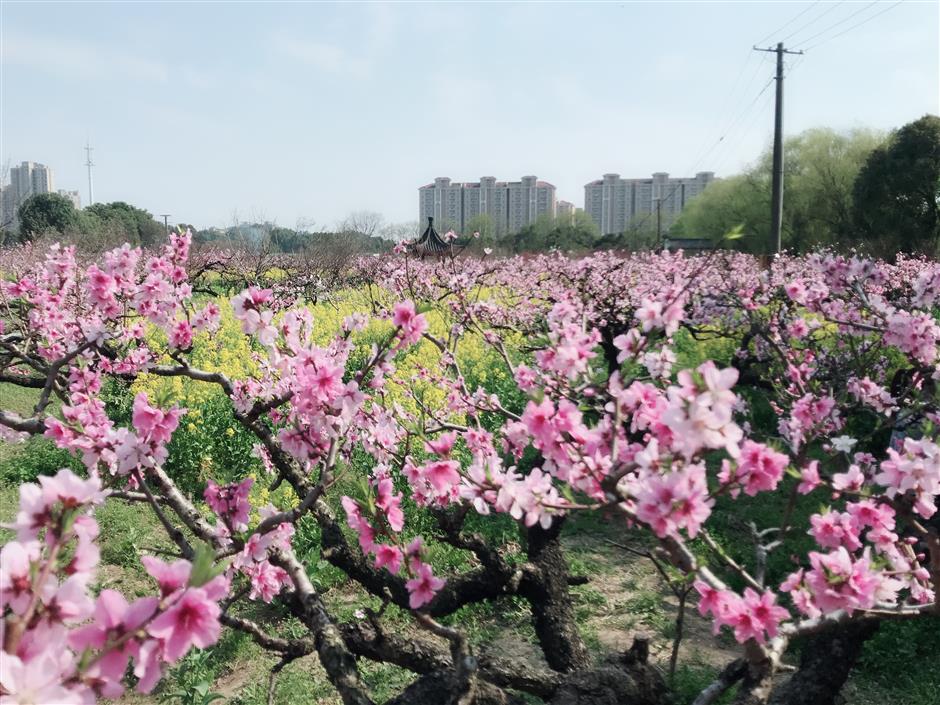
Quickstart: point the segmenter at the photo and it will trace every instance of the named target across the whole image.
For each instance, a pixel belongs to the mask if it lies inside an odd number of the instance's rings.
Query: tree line
[[[805,252],[821,246],[842,250],[857,248],[883,258],[902,252],[935,255],[940,247],[940,117],[927,115],[887,135],[864,127],[841,132],[827,128],[813,128],[785,140],[783,245],[793,252]],[[663,232],[673,239],[693,238],[717,241],[736,228],[743,234],[733,245],[756,254],[767,250],[771,226],[771,151],[769,147],[754,164],[738,174],[715,181]],[[116,241],[151,247],[165,238],[165,227],[148,212],[124,202],[97,203],[78,211],[66,197],[51,193],[31,196],[19,208],[19,233],[0,232],[0,245],[28,241],[46,233],[69,237],[92,249],[103,249]],[[189,225],[196,243],[256,245],[262,242],[274,252],[295,253],[314,247],[335,247],[347,252],[377,252],[389,250],[395,242],[419,236],[418,223],[387,223],[379,213],[356,210],[330,229],[298,226],[295,230],[269,223],[240,224],[226,228],[199,229]],[[601,235],[590,216],[579,210],[569,218],[542,217],[514,233],[504,233],[487,214],[472,219],[463,233],[474,250],[493,249],[505,254],[550,250],[583,251],[603,249],[648,250],[661,245],[654,218],[639,219],[621,233]]]
[[[900,252],[936,254],[940,243],[940,117],[929,114],[887,135],[866,128],[840,132],[825,128],[811,129],[784,141],[784,186],[783,243],[786,248],[801,253],[822,245],[841,250],[859,248],[877,256],[890,257]],[[753,166],[733,176],[715,182],[685,209],[670,232],[670,236],[718,239],[737,226],[742,226],[741,247],[754,252],[764,252],[770,237],[771,166],[773,154],[769,148]]]

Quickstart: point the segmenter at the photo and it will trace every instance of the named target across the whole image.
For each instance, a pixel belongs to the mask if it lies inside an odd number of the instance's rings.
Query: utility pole
[[[165,225],[165,230],[168,236],[168,217],[172,214],[160,214],[162,218],[163,217]]]
[[[86,145],[85,149],[87,158],[86,163],[88,179],[89,205],[94,205],[93,189],[92,168],[94,164],[91,157],[91,152],[94,150],[86,140]]]
[[[803,54],[803,52],[786,50],[780,41],[775,48],[761,49],[755,46],[753,50],[765,52],[772,52],[777,54],[776,67],[776,92],[772,184],[772,204],[771,239],[770,246],[771,254],[779,253],[781,249],[781,239],[783,207],[783,82],[784,79],[783,64],[783,54]]]

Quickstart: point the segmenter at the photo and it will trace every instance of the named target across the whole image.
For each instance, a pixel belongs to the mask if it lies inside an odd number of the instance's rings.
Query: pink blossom
[[[15,614],[23,614],[31,600],[32,594],[32,578],[30,572],[31,564],[39,559],[39,544],[34,541],[23,543],[12,541],[4,545],[0,553],[0,612],[8,605]]]
[[[216,514],[237,531],[244,531],[247,527],[247,523],[249,518],[250,506],[248,499],[250,490],[254,483],[253,478],[248,477],[240,482],[222,486],[218,486],[210,479],[204,492],[205,500]]]
[[[166,412],[154,407],[150,406],[146,392],[140,392],[135,396],[132,414],[132,424],[141,437],[157,444],[164,444],[168,442],[178,425],[179,419],[185,411],[175,407]]]
[[[170,329],[169,334],[169,343],[171,347],[181,350],[187,350],[192,346],[193,334],[193,329],[188,321],[182,320],[174,323]]]
[[[375,531],[371,524],[363,517],[358,502],[347,496],[341,497],[341,503],[347,515],[347,524],[358,533],[361,550],[365,553],[371,552],[374,546]]]
[[[73,508],[82,506],[99,504],[105,498],[105,493],[100,490],[101,484],[99,478],[93,476],[84,481],[67,468],[63,468],[54,477],[42,476],[38,477],[42,490],[42,500],[46,507],[51,507],[60,503],[63,508]]]
[[[148,633],[164,642],[164,658],[170,663],[174,663],[180,658],[193,646],[205,648],[215,643],[218,639],[221,628],[218,618],[220,614],[219,606],[208,597],[202,588],[189,588],[183,592],[179,598],[173,602],[171,607],[151,622],[147,628]]]
[[[448,457],[452,450],[457,437],[456,431],[450,431],[441,434],[437,439],[425,441],[425,450],[430,453],[434,453],[443,457]]]
[[[386,544],[380,544],[375,547],[375,567],[380,569],[384,567],[393,574],[397,574],[399,572],[403,558],[401,550],[397,547]]]
[[[282,588],[290,584],[289,574],[283,569],[272,564],[267,559],[243,568],[243,572],[249,577],[251,588],[248,598],[253,599],[261,597],[264,602],[270,603],[275,596],[279,594]]]
[[[445,584],[445,580],[434,576],[431,567],[425,563],[421,563],[415,571],[416,576],[406,582],[406,587],[409,593],[409,605],[411,609],[418,609],[431,601]]]
[[[827,548],[837,548],[844,545],[850,552],[861,548],[861,543],[859,539],[859,527],[856,521],[850,514],[832,511],[822,514],[815,514],[810,517],[811,527],[809,532],[820,546]]]
[[[129,605],[123,595],[113,590],[103,590],[97,600],[94,611],[94,622],[71,632],[69,636],[69,645],[79,653],[87,648],[102,649],[109,639],[116,639],[139,628],[154,614],[158,606],[158,600],[154,597],[143,597]]]
[[[4,653],[0,661],[0,684],[4,693],[2,700],[3,705],[31,705],[43,703],[54,703],[58,705],[83,705],[87,701],[80,693],[65,687],[63,683],[65,675],[60,661],[48,650],[39,657],[25,662],[15,655]]]
[[[745,493],[751,497],[762,491],[766,491],[775,489],[782,477],[789,460],[788,456],[773,450],[766,445],[749,440],[745,440],[741,447],[741,452],[736,468],[732,468],[730,464],[725,464],[718,478],[724,483],[732,482],[742,485]]]
[[[805,583],[814,603],[823,614],[842,609],[850,614],[857,609],[869,609],[874,605],[880,579],[878,575],[872,571],[867,551],[863,557],[854,561],[845,547],[841,546],[829,554],[810,552],[809,557],[813,568],[805,574]]]
[[[444,496],[448,495],[460,480],[459,469],[459,462],[451,460],[439,460],[425,465],[420,470],[421,476],[431,485],[437,496]]]
[[[401,329],[402,338],[404,344],[413,344],[417,342],[427,329],[427,322],[424,316],[417,313],[413,302],[409,301],[398,302],[394,307],[392,319],[393,324]]]
[[[393,531],[400,532],[404,524],[404,514],[401,508],[401,504],[402,494],[394,492],[394,483],[390,477],[385,477],[378,482],[377,490],[376,506],[384,512],[389,525]]]
[[[169,564],[155,557],[143,555],[140,559],[146,570],[158,583],[163,597],[167,597],[188,584],[192,565],[188,561],[180,559]]]
[[[857,464],[851,464],[846,472],[834,474],[832,478],[832,487],[836,490],[841,491],[858,492],[862,487],[866,480],[865,475]]]
[[[880,466],[881,472],[875,476],[874,481],[885,487],[887,496],[892,498],[899,494],[912,493],[915,498],[915,509],[923,518],[928,519],[937,511],[934,497],[940,494],[940,446],[929,440],[917,440],[905,437],[903,445],[903,454],[892,448],[887,449],[888,459],[881,462]]]
[[[801,481],[797,489],[800,494],[808,494],[821,484],[821,480],[818,471],[819,460],[812,460],[805,465],[801,470]]]

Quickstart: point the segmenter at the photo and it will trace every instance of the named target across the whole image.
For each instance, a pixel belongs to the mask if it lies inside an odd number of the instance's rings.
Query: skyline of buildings
[[[440,231],[451,229],[463,234],[481,227],[480,216],[487,216],[497,236],[516,232],[545,215],[571,223],[579,209],[572,202],[557,199],[555,186],[534,176],[524,176],[517,182],[498,181],[491,175],[474,182],[456,182],[447,177],[438,177],[431,183],[419,187],[419,226],[432,216]],[[651,226],[656,227],[654,216],[658,215],[661,227],[666,229],[673,224],[686,205],[715,180],[715,172],[703,171],[692,177],[670,177],[667,172],[657,172],[648,178],[622,178],[616,173],[610,173],[585,185],[584,210],[597,225],[600,235],[621,234],[632,226],[652,220]]]
[[[453,229],[463,234],[490,226],[497,237],[516,232],[545,216],[573,223],[577,212],[582,210],[596,223],[600,235],[619,234],[638,224],[656,228],[657,209],[663,231],[668,229],[687,205],[715,180],[715,172],[703,171],[692,177],[670,177],[667,172],[657,172],[648,178],[622,178],[616,173],[609,173],[585,185],[583,210],[569,201],[557,198],[556,186],[533,175],[522,176],[519,181],[499,181],[493,176],[482,176],[478,182],[456,182],[447,177],[438,177],[431,183],[419,187],[419,227],[423,226],[429,216],[434,217],[437,227],[442,231]],[[17,209],[31,194],[56,193],[68,199],[77,210],[82,208],[80,192],[76,190],[56,189],[54,170],[45,164],[31,161],[24,161],[9,169],[9,183],[0,190],[0,227],[17,229]]]
[[[19,165],[11,167],[9,171],[9,183],[0,188],[0,227],[12,230],[18,229],[18,209],[26,199],[33,195],[49,193],[56,193],[68,199],[76,210],[81,209],[81,198],[78,190],[55,189],[54,169],[44,164],[31,161],[23,161]]]

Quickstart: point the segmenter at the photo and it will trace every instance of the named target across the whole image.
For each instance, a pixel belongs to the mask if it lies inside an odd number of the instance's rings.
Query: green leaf
[[[739,224],[731,229],[731,230],[720,239],[720,242],[727,241],[733,241],[741,239],[745,236],[744,228],[744,224]]]
[[[195,587],[200,587],[224,572],[225,567],[224,563],[214,564],[214,551],[207,545],[201,542],[197,544],[188,586]]]

